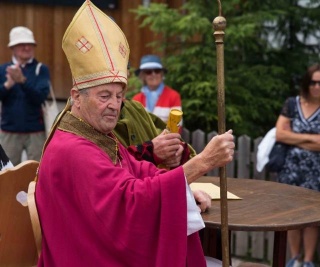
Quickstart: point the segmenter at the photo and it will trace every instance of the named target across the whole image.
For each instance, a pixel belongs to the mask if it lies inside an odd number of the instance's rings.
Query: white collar
[[[18,61],[16,58],[17,57],[12,56],[12,61],[15,65],[20,63]],[[25,67],[26,64],[32,63],[32,62],[34,58],[32,58],[28,60],[27,63],[22,65],[23,64],[20,65],[21,67]]]

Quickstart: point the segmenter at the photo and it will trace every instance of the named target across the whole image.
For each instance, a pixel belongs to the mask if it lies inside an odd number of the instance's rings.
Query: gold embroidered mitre
[[[88,0],[86,0],[79,10],[78,10],[63,36],[62,47],[68,60],[72,74],[75,88],[82,89],[107,83],[120,82],[127,85],[127,69],[129,54],[129,46],[124,34],[117,24],[108,16],[101,11]]]

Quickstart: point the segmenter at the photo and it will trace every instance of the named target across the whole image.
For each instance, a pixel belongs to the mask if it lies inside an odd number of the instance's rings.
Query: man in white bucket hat
[[[41,153],[45,138],[44,124],[41,106],[44,102],[49,92],[50,79],[48,67],[40,63],[34,58],[36,43],[33,33],[30,29],[22,26],[18,26],[11,29],[9,36],[9,41],[8,46],[12,52],[12,61],[4,64],[0,66],[0,99],[2,103],[1,124],[0,142],[13,164],[16,165],[20,163],[22,151],[26,150],[28,159],[40,160]]]
[[[12,47],[19,44],[32,44],[36,45],[35,38],[34,40],[33,32],[29,29],[25,27],[21,26],[17,26],[19,27],[14,27],[10,32],[9,37],[10,41],[9,42],[8,47]]]

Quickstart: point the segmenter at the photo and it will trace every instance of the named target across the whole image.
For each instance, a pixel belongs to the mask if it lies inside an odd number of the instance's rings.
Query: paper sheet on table
[[[210,195],[211,199],[216,199],[214,200],[220,199],[220,187],[217,186],[211,183],[192,183],[191,182],[190,187],[192,191],[196,190],[200,190],[204,191]],[[233,194],[234,193],[227,192],[227,199],[241,199],[241,198]]]

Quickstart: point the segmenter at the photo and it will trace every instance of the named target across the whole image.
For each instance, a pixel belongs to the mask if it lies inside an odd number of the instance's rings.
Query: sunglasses
[[[310,86],[316,86],[317,83],[320,87],[320,81],[312,80],[310,82]]]
[[[147,75],[151,75],[153,73],[158,74],[162,72],[162,69],[145,69],[147,70],[143,70],[143,74],[144,73]]]

